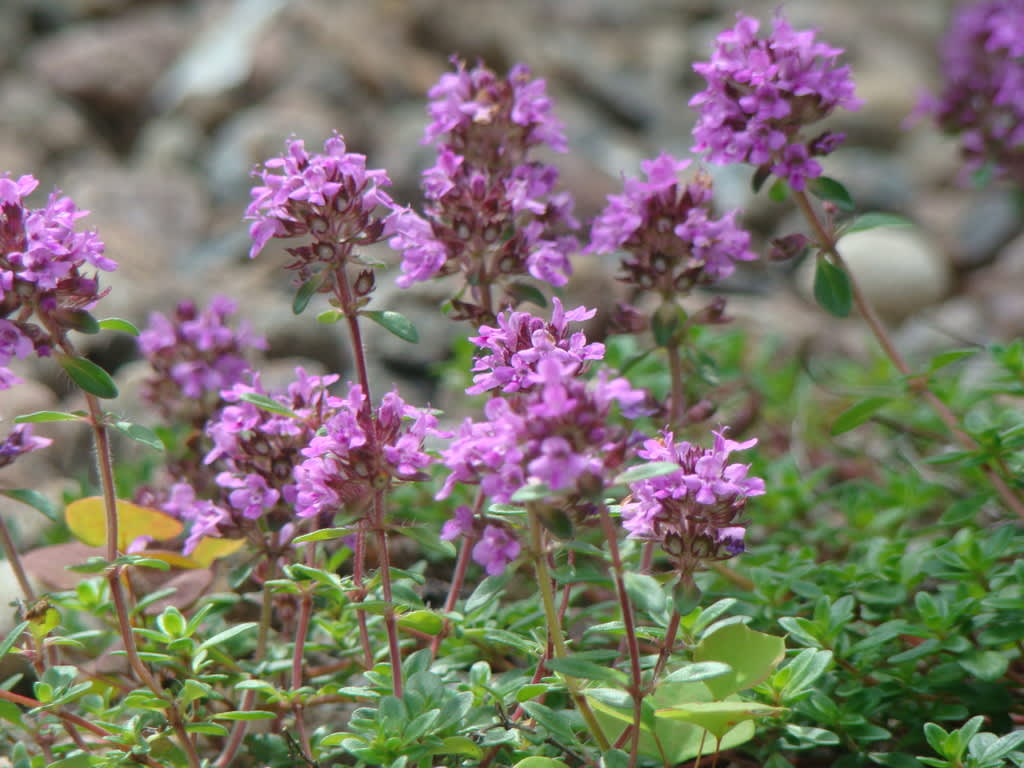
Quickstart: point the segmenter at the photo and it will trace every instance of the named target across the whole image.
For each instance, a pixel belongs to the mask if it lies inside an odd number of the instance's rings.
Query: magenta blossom
[[[822,169],[813,156],[826,154],[837,146],[842,137],[827,133],[809,139],[800,132],[840,107],[856,111],[862,103],[855,95],[849,68],[835,64],[842,51],[817,40],[814,30],[797,31],[778,13],[773,19],[773,33],[758,39],[759,21],[738,13],[736,26],[719,34],[711,60],[693,65],[695,70],[707,80],[707,88],[693,97],[689,105],[698,109],[699,117],[694,130],[694,152],[707,152],[711,162],[722,164],[744,162],[764,167],[780,178],[785,178],[794,189],[803,189],[807,180],[821,175]]]
[[[705,449],[683,441],[676,442],[672,433],[665,431],[659,438],[647,440],[637,454],[642,458],[654,462],[673,462],[679,465],[678,471],[630,483],[631,498],[622,505],[622,521],[631,538],[659,541],[683,570],[692,570],[701,560],[726,558],[743,550],[744,530],[741,518],[747,498],[765,493],[764,480],[748,475],[749,465],[728,462],[731,453],[753,447],[757,441],[736,442],[726,438],[724,429],[716,433],[712,449]]]
[[[589,251],[596,253],[625,252],[620,279],[642,288],[670,296],[687,291],[697,284],[710,283],[733,274],[735,262],[752,260],[757,257],[750,249],[750,235],[735,223],[735,211],[717,218],[712,215],[712,191],[710,177],[700,173],[689,183],[681,182],[679,176],[691,164],[664,153],[640,164],[648,179],[626,178],[623,195],[609,195],[607,206],[593,222]]]

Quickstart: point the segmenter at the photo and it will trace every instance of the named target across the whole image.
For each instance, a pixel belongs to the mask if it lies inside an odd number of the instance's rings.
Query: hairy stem
[[[393,692],[396,697],[401,698],[403,686],[402,675],[402,664],[393,599],[391,579],[391,568],[387,529],[385,519],[386,514],[384,497],[385,491],[381,489],[374,494],[374,527],[376,535],[382,590],[385,603],[385,625],[388,639],[392,678]]]

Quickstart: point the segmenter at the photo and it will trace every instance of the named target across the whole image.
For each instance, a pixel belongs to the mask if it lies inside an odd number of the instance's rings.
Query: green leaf
[[[868,212],[855,218],[841,228],[841,234],[848,234],[881,227],[892,228],[909,228],[913,226],[913,222],[901,215],[881,212]]]
[[[60,522],[60,518],[58,509],[52,502],[39,492],[28,489],[12,489],[10,490],[0,490],[0,496],[5,496],[35,509],[41,513],[54,523]]]
[[[769,199],[777,203],[785,202],[789,195],[790,189],[788,184],[785,179],[777,178],[769,188],[768,193]]]
[[[258,626],[257,622],[246,622],[228,628],[201,643],[198,647],[197,651],[206,649],[226,642],[234,637]]]
[[[278,716],[274,712],[258,710],[248,710],[244,711],[229,711],[213,715],[213,719],[236,721],[249,721],[273,719]]]
[[[965,348],[951,350],[941,353],[932,358],[929,364],[929,373],[932,373],[944,367],[976,354],[981,350],[978,348]]]
[[[911,755],[907,753],[892,752],[888,753],[882,753],[876,752],[867,754],[873,762],[891,768],[922,768],[922,764]]]
[[[745,721],[760,717],[768,717],[783,713],[786,709],[749,701],[716,701],[712,702],[693,702],[657,710],[656,714],[658,718],[688,722],[706,729],[717,739],[721,739],[734,728]]]
[[[441,632],[444,623],[442,618],[436,614],[428,610],[418,610],[403,614],[398,617],[398,622],[399,626],[413,629],[431,636],[437,635]]]
[[[298,415],[292,410],[268,396],[253,392],[245,392],[240,395],[239,399],[252,404],[268,412],[293,418],[298,419]]]
[[[551,691],[551,686],[543,683],[537,683],[535,684],[528,684],[523,686],[517,690],[515,695],[518,702],[526,701]]]
[[[833,655],[831,650],[818,650],[811,647],[803,650],[794,657],[786,667],[789,676],[782,690],[782,701],[787,702],[801,695],[808,690],[811,686],[828,668],[831,664]]]
[[[467,599],[464,610],[467,615],[471,614],[481,608],[494,604],[502,593],[510,578],[510,574],[507,572],[485,578],[474,590]]]
[[[886,397],[870,397],[856,403],[838,416],[831,426],[831,435],[836,436],[851,430],[870,419],[872,415],[886,405],[891,402],[892,398]]]
[[[402,314],[392,311],[368,310],[361,313],[399,338],[411,343],[418,343],[419,335],[414,325]]]
[[[524,302],[528,302],[542,308],[547,307],[547,301],[543,293],[536,286],[526,283],[516,282],[511,284],[506,288],[506,292],[519,303]]]
[[[849,279],[845,271],[828,262],[825,258],[818,258],[814,281],[814,295],[819,304],[832,315],[842,318],[848,317],[852,309],[853,297]]]
[[[0,644],[0,660],[7,654],[29,625],[29,621],[23,621],[14,627]]]
[[[836,180],[826,176],[821,176],[808,181],[807,188],[812,194],[822,200],[834,203],[841,211],[848,212],[854,211],[856,207],[852,198],[844,186]]]
[[[1000,680],[1005,674],[1009,664],[1008,658],[1001,653],[991,650],[977,652],[969,657],[960,659],[959,664],[966,671],[980,680],[987,682],[994,682]]]
[[[567,764],[559,760],[553,758],[537,756],[531,756],[519,761],[513,768],[570,768]]]
[[[63,325],[68,328],[88,335],[94,335],[100,332],[101,327],[97,321],[88,311],[81,309],[63,310],[62,317]]]
[[[616,484],[627,484],[670,474],[681,470],[680,465],[676,462],[664,461],[655,461],[634,466],[629,468],[618,475],[613,482]]]
[[[467,737],[455,735],[444,738],[442,744],[433,750],[433,754],[463,755],[477,760],[483,756],[483,752],[479,746],[473,741]]]
[[[754,686],[767,678],[784,657],[785,645],[783,638],[754,631],[743,624],[730,624],[705,637],[694,650],[693,661],[719,661],[728,664],[732,669],[730,673],[702,681],[716,698],[722,699],[731,694]]]
[[[759,193],[765,183],[771,176],[771,164],[764,164],[757,167],[751,178],[751,189],[755,194]]]
[[[292,310],[294,315],[300,315],[306,309],[312,298],[319,290],[324,281],[324,273],[321,272],[306,280],[298,289],[292,303]]]
[[[16,417],[14,423],[43,423],[69,421],[81,421],[85,420],[85,415],[79,414],[56,411],[39,411]]]
[[[654,619],[662,618],[667,623],[665,594],[659,582],[648,574],[643,574],[632,571],[626,571],[623,578],[626,591],[636,610]]]
[[[334,527],[317,530],[297,537],[292,540],[292,544],[333,540],[351,535],[355,532],[355,528],[351,527]]]
[[[227,736],[229,732],[225,727],[218,724],[205,722],[199,722],[195,723],[189,723],[185,725],[186,732],[217,736]]]
[[[118,390],[111,376],[101,367],[85,358],[66,355],[58,353],[56,357],[57,361],[76,385],[86,392],[100,398],[111,399],[118,397]]]
[[[723,675],[732,671],[731,665],[721,662],[707,661],[687,664],[666,676],[662,682],[696,682]]]
[[[337,309],[330,309],[320,312],[316,317],[316,322],[323,324],[332,324],[337,322],[345,316],[341,310]]]
[[[570,677],[586,680],[590,680],[625,685],[627,678],[623,672],[610,667],[571,657],[549,659],[545,664],[551,670]]]
[[[133,323],[125,319],[114,317],[99,320],[99,328],[106,330],[113,330],[129,334],[136,337],[140,336],[140,331]]]
[[[119,431],[131,439],[153,449],[162,452],[166,450],[164,444],[154,431],[147,427],[136,423],[125,421],[116,421],[113,426]]]

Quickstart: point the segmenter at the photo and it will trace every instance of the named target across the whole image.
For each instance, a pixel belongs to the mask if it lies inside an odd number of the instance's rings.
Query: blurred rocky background
[[[271,377],[297,363],[350,374],[343,330],[291,315],[292,286],[273,245],[250,263],[244,213],[254,164],[281,152],[293,133],[315,148],[334,130],[391,176],[396,200],[417,203],[419,174],[434,157],[420,142],[425,122],[425,92],[447,68],[450,54],[483,61],[502,73],[519,60],[546,79],[558,114],[567,124],[571,152],[554,158],[585,222],[641,163],[663,149],[685,157],[695,116],[686,103],[703,85],[690,66],[710,54],[713,38],[743,10],[768,22],[779,1],[775,0],[66,0],[1,0],[0,5],[0,171],[40,177],[42,195],[57,185],[85,209],[121,268],[103,280],[114,289],[96,311],[101,316],[121,316],[143,326],[150,311],[170,311],[179,299],[225,293],[239,301],[242,315],[270,340]],[[939,85],[938,47],[953,4],[945,0],[788,0],[780,5],[795,27],[816,26],[825,40],[846,49],[864,108],[833,118],[831,127],[848,133],[848,142],[828,161],[827,172],[847,184],[861,209],[901,212],[917,223],[914,231],[876,231],[849,245],[848,255],[911,353],[1018,334],[1024,326],[1024,245],[1019,204],[1008,188],[972,189],[957,184],[957,145],[924,120],[906,124],[922,93]],[[455,330],[436,311],[444,293],[432,285],[401,293],[381,279],[376,307],[396,309],[415,320],[423,340],[415,348],[373,328],[368,342],[379,387],[399,386],[409,401],[444,400],[431,381],[430,364],[446,355]],[[865,339],[855,320],[834,323],[801,296],[799,268],[760,263],[728,282],[731,314],[805,345],[821,338]],[[750,168],[712,168],[722,209],[742,208],[757,245],[801,227],[791,207],[750,192]],[[124,395],[113,406],[147,424],[134,398],[141,373],[130,338],[106,333],[81,340],[91,357],[115,373]],[[25,457],[5,474],[4,486],[48,489],[89,462],[85,442]],[[69,408],[67,383],[51,368],[41,364],[25,372],[27,382],[0,397],[0,418],[45,408]],[[580,256],[569,302],[610,308],[614,300],[613,265]],[[69,426],[42,432],[67,437]]]

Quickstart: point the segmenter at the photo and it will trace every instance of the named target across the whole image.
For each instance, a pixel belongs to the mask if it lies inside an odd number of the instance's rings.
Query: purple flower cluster
[[[984,0],[963,7],[957,14],[942,45],[945,86],[939,97],[927,100],[922,108],[933,113],[940,127],[946,131],[960,134],[967,170],[976,170],[990,163],[996,175],[1024,183],[1024,0]]]
[[[621,506],[623,523],[631,538],[659,541],[682,568],[691,570],[701,560],[722,559],[743,551],[744,528],[740,519],[748,497],[762,495],[765,489],[764,480],[748,476],[749,465],[729,462],[730,453],[755,446],[757,440],[738,442],[725,438],[724,431],[716,432],[713,449],[705,449],[683,441],[676,442],[672,433],[665,431],[660,438],[648,440],[638,452],[639,456],[650,461],[675,462],[681,467],[677,472],[631,483],[631,500]]]
[[[163,509],[193,524],[185,551],[189,553],[203,536],[237,536],[251,527],[251,520],[264,519],[272,529],[291,523],[298,492],[293,470],[302,460],[302,452],[329,418],[339,401],[326,390],[339,378],[335,375],[321,377],[308,375],[302,368],[296,368],[296,379],[284,394],[270,395],[264,390],[257,375],[253,375],[251,384],[238,383],[220,394],[226,404],[208,423],[206,431],[214,446],[203,459],[205,464],[216,470],[216,485],[219,490],[218,498],[211,500],[198,498],[195,488],[189,484],[175,484]],[[276,403],[272,411],[245,398],[250,396]]]
[[[758,39],[759,21],[738,13],[736,26],[719,34],[711,61],[695,64],[693,68],[707,80],[707,88],[693,97],[689,105],[699,109],[699,119],[694,129],[695,151],[707,151],[710,161],[723,164],[745,162],[764,167],[780,178],[785,178],[794,189],[803,189],[806,180],[820,176],[823,170],[813,157],[830,153],[840,144],[844,136],[827,132],[809,140],[801,134],[801,129],[824,118],[838,107],[855,110],[863,103],[855,97],[849,68],[835,65],[842,50],[816,40],[815,30],[795,31],[779,13],[773,20],[773,34]]]
[[[215,296],[206,310],[200,311],[192,301],[179,302],[172,319],[160,313],[151,313],[148,326],[139,336],[139,348],[155,373],[143,383],[142,398],[157,408],[168,421],[182,421],[200,428],[221,403],[220,392],[242,382],[251,369],[247,356],[251,350],[266,349],[266,340],[253,334],[246,322],[242,321],[236,331],[227,322],[237,309],[235,302],[222,296]]]
[[[488,523],[481,526],[481,521],[475,517],[469,507],[461,506],[455,510],[453,518],[446,522],[442,529],[440,539],[447,541],[463,536],[474,542],[471,554],[473,560],[484,567],[488,575],[498,575],[521,553],[521,545],[512,532],[504,526]]]
[[[309,154],[301,140],[292,139],[287,142],[285,155],[266,161],[262,170],[255,174],[263,183],[252,190],[252,201],[247,209],[246,216],[254,221],[250,228],[252,244],[250,256],[255,257],[271,238],[303,238],[308,242],[286,250],[295,260],[286,267],[295,271],[299,282],[305,282],[323,269],[325,281],[321,288],[324,293],[332,289],[331,274],[355,259],[354,248],[380,242],[384,238],[385,218],[395,205],[383,189],[392,183],[384,170],[367,169],[365,155],[348,152],[343,138],[337,134],[325,140],[323,154]]]
[[[61,343],[66,330],[75,327],[77,314],[92,307],[105,294],[99,288],[96,275],[88,276],[81,272],[85,267],[112,272],[117,263],[103,255],[104,245],[94,231],[75,231],[76,222],[89,213],[78,209],[71,200],[54,191],[43,208],[30,208],[24,201],[38,187],[38,180],[27,174],[15,180],[4,173],[0,178],[0,389],[7,389],[19,379],[6,367],[13,358],[26,358],[33,350],[44,356]],[[38,323],[30,322],[33,314]]]
[[[358,385],[350,385],[348,396],[343,399],[332,399],[332,413],[319,432],[301,452],[305,459],[295,469],[296,490],[295,509],[300,517],[320,516],[329,521],[344,505],[359,499],[368,499],[377,491],[388,489],[397,481],[426,480],[424,470],[434,461],[423,449],[424,439],[434,436],[446,437],[451,435],[437,430],[437,419],[430,411],[407,406],[396,392],[387,393],[375,413],[368,408],[364,394]]]
[[[571,271],[568,255],[579,245],[572,233],[579,225],[572,215],[573,201],[567,193],[555,191],[559,174],[553,166],[528,159],[531,149],[543,144],[562,152],[567,146],[561,123],[553,116],[543,79],[532,79],[526,66],[516,65],[503,80],[482,65],[468,71],[462,61],[454,60],[456,71],[445,74],[429,93],[431,122],[426,130],[425,143],[438,142],[437,162],[423,173],[423,187],[427,203],[423,216],[408,209],[397,211],[389,223],[390,245],[403,254],[401,288],[442,275],[462,273],[475,292],[478,305],[459,301],[460,315],[479,320],[493,315],[489,298],[490,285],[525,272],[552,285],[564,285]],[[515,303],[508,295],[498,305]]]
[[[735,223],[736,211],[715,219],[711,213],[712,189],[710,178],[705,174],[700,174],[688,184],[681,184],[679,174],[691,164],[663,153],[653,160],[645,160],[641,166],[648,179],[626,178],[622,195],[609,195],[607,206],[593,222],[589,252],[601,253],[626,251],[621,279],[643,289],[659,293],[667,298],[689,291],[694,285],[712,282],[733,274],[735,261],[751,261],[757,257],[750,249],[750,235]]]
[[[603,486],[604,478],[623,463],[631,435],[608,422],[610,411],[615,404],[628,416],[641,415],[647,393],[633,388],[624,378],[610,378],[604,370],[589,382],[580,377],[584,361],[603,358],[603,347],[588,344],[581,333],[566,337],[565,320],[590,316],[583,307],[566,313],[557,306],[558,319],[550,325],[521,313],[512,313],[500,329],[486,329],[475,342],[489,351],[496,367],[478,376],[474,392],[503,387],[504,393],[485,404],[483,421],[466,420],[441,456],[450,473],[436,498],[448,498],[456,484],[480,485],[481,491],[495,503],[508,503],[523,486],[542,486],[546,495],[571,509],[577,504],[585,506],[595,489]],[[503,569],[513,548],[504,538],[512,534],[500,526],[492,526],[504,531],[503,535],[485,528],[473,556],[493,573]],[[448,536],[469,532],[469,523],[457,517],[447,531]],[[527,337],[521,330],[532,328],[534,332]],[[527,346],[534,337],[538,343],[536,347]]]
[[[476,358],[473,368],[474,384],[466,390],[467,394],[476,395],[495,389],[508,394],[528,389],[535,385],[531,378],[541,357],[553,356],[566,367],[580,371],[587,361],[603,359],[605,350],[602,343],[588,343],[583,331],[569,332],[569,322],[580,323],[592,318],[596,311],[580,307],[567,312],[556,296],[553,300],[552,320],[548,322],[526,312],[500,312],[496,319],[498,327],[480,326],[478,336],[469,339],[484,352]]]
[[[52,443],[52,439],[34,435],[31,424],[17,424],[0,444],[0,468],[10,465],[22,455],[47,447]]]

